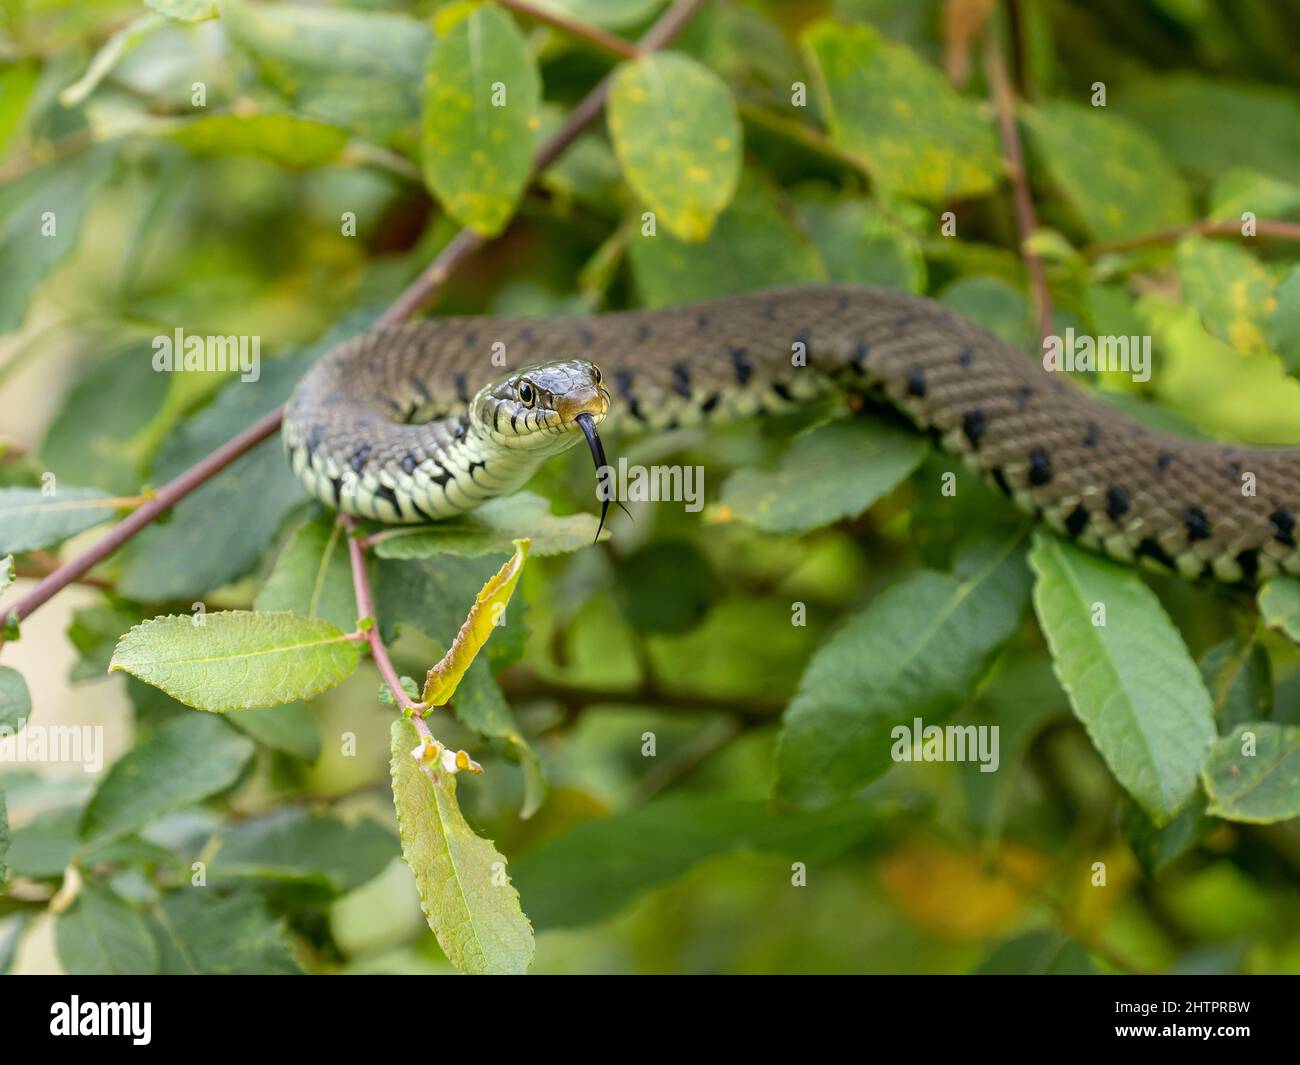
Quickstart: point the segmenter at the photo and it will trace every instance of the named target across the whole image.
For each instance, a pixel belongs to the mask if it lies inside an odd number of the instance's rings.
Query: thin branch
[[[1014,97],[1003,59],[996,26],[991,22],[984,36],[984,60],[996,114],[1002,150],[1012,186],[1020,250],[1031,284],[1039,327],[1040,343],[1053,333],[1051,301],[1044,266],[1039,256],[1025,246],[1037,229],[1037,225],[1017,123]]]
[[[1242,222],[1234,220],[1210,220],[1206,219],[1179,226],[1154,231],[1135,237],[1091,244],[1084,249],[1086,256],[1094,257],[1104,254],[1127,251],[1149,246],[1176,242],[1188,235],[1217,236],[1227,236],[1248,240],[1263,236],[1300,242],[1300,223],[1271,219],[1257,219],[1254,223],[1255,234],[1242,233]]]
[[[246,452],[280,429],[284,408],[277,408],[160,489],[155,497],[137,509],[96,544],[58,568],[21,599],[0,614],[0,632],[16,620],[25,619],[60,590],[75,581],[122,546],[139,531]],[[395,301],[377,322],[382,326],[405,320],[435,295],[453,271],[487,241],[468,227],[457,234],[428,267]],[[575,108],[562,128],[542,145],[534,161],[533,178],[563,153],[602,110],[611,82],[606,77]],[[651,28],[638,44],[640,52],[651,52],[670,42],[705,0],[679,0]]]
[[[642,53],[637,46],[604,30],[548,9],[542,8],[526,0],[498,0],[499,6],[508,8],[521,15],[549,25],[569,35],[586,41],[597,48],[623,58],[636,59]]]
[[[133,511],[99,541],[46,576],[39,584],[0,615],[0,633],[13,622],[24,620],[65,586],[79,579],[179,501],[277,431],[281,422],[281,410],[277,408],[158,490],[155,496]]]
[[[672,712],[697,713],[704,712],[721,712],[733,715],[748,723],[761,724],[775,722],[784,708],[784,702],[760,697],[718,697],[690,694],[680,694],[664,690],[653,684],[647,684],[631,689],[605,689],[571,685],[547,680],[527,671],[514,667],[505,671],[499,678],[503,691],[511,701],[534,699],[555,701],[571,711],[594,705],[645,707]]]

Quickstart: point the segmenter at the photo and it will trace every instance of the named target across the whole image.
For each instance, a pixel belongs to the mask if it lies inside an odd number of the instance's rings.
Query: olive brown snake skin
[[[332,507],[385,522],[421,522],[450,516],[520,487],[548,457],[580,441],[612,408],[625,426],[652,431],[781,409],[839,387],[877,390],[917,425],[969,460],[1020,506],[1085,545],[1125,561],[1149,560],[1187,576],[1251,583],[1282,571],[1300,575],[1300,447],[1263,449],[1189,440],[1140,424],[952,310],[927,299],[891,290],[849,285],[819,285],[759,292],[669,309],[530,319],[445,317],[393,326],[361,335],[327,352],[299,383],[286,410],[283,439],[295,472],[313,495]]]

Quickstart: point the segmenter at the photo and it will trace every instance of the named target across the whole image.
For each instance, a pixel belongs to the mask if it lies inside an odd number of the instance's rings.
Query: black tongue
[[[597,433],[594,418],[590,414],[584,413],[577,416],[576,421],[583,431],[593,457],[598,475],[602,469],[608,466],[602,443]],[[601,516],[595,540],[599,539],[610,503],[610,498],[606,497],[602,502]],[[626,508],[619,502],[618,506],[626,512]]]

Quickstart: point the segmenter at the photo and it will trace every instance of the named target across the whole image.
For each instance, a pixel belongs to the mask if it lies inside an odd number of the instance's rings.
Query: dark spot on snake
[[[1199,540],[1208,539],[1211,535],[1210,523],[1204,511],[1200,507],[1190,506],[1183,511],[1183,520],[1186,527],[1188,542],[1195,542]]]
[[[690,367],[684,360],[673,363],[672,370],[672,386],[674,391],[683,398],[690,399],[692,394],[690,380]]]
[[[697,329],[702,330],[706,329],[712,320],[708,314],[699,314],[696,319],[696,325]]]
[[[922,398],[926,395],[926,387],[924,369],[917,364],[909,371],[906,383],[906,390],[909,395]]]
[[[401,514],[401,508],[395,492],[392,487],[384,484],[379,484],[374,490],[375,496],[385,500],[391,504],[399,515]]]
[[[998,467],[993,467],[989,472],[996,486],[1002,493],[1008,497],[1012,496],[1013,492],[1009,483],[1006,479],[1004,472],[1000,466]]]
[[[1177,566],[1174,560],[1155,538],[1147,537],[1140,542],[1135,552],[1136,556],[1149,558],[1172,570],[1177,571]]]
[[[1021,410],[1033,395],[1035,390],[1032,385],[1026,384],[1022,384],[1017,390],[1015,397],[1016,407]]]
[[[1242,464],[1238,461],[1230,461],[1226,466],[1225,471],[1229,479],[1235,481],[1240,480],[1242,473]]]
[[[900,317],[895,324],[895,328],[902,331],[914,321],[916,316],[911,312]]]
[[[379,375],[381,372],[381,365],[379,361],[375,359],[371,359],[367,361],[368,371],[373,375]]]
[[[431,395],[423,380],[419,376],[412,374],[409,378],[410,383],[423,400],[427,402],[431,399]]]
[[[440,487],[445,488],[446,484],[452,479],[452,475],[450,471],[439,464],[435,463],[433,468],[437,471],[430,474],[430,479]]]
[[[621,397],[627,399],[632,397],[633,380],[635,376],[633,371],[626,369],[619,369],[614,372],[614,388]]]
[[[1274,539],[1289,547],[1296,547],[1296,542],[1294,534],[1296,519],[1294,514],[1287,506],[1279,506],[1270,515],[1269,519],[1274,528]]]
[[[979,408],[964,413],[962,425],[963,431],[972,448],[978,448],[981,440],[987,428],[987,421],[983,411]]]
[[[1065,526],[1068,533],[1073,537],[1077,537],[1082,533],[1089,523],[1090,515],[1087,508],[1080,502],[1065,520]]]
[[[419,516],[426,521],[432,522],[436,519],[421,507],[412,498],[409,502],[411,507],[415,512]]]
[[[956,358],[957,364],[963,368],[968,368],[972,365],[973,357],[972,346],[968,344],[960,350]]]
[[[774,381],[771,386],[773,392],[783,401],[790,402],[793,398],[788,388],[783,382]]]
[[[752,376],[753,368],[747,356],[747,349],[743,347],[730,347],[729,353],[738,383],[742,386],[746,385]]]
[[[1243,579],[1248,582],[1254,582],[1259,572],[1259,551],[1255,549],[1248,549],[1237,553],[1236,560],[1241,567],[1243,574]]]
[[[1164,474],[1173,462],[1174,456],[1169,451],[1161,451],[1157,457],[1155,468],[1158,473]]]
[[[403,458],[401,462],[401,468],[408,476],[412,476],[419,464],[414,454],[409,451]]]
[[[468,465],[467,472],[470,480],[473,480],[475,470],[486,469],[486,461],[481,459],[473,461]]]
[[[841,294],[837,300],[835,309],[840,312],[842,312],[848,309],[850,302],[848,295]]]
[[[511,432],[517,434],[518,431],[517,426],[517,412],[512,412],[510,416],[510,424]]]
[[[638,326],[636,337],[636,341],[639,343],[644,343],[649,337],[651,333],[651,330],[649,326],[643,323]]]
[[[1047,451],[1041,448],[1035,448],[1029,454],[1028,482],[1033,486],[1042,486],[1047,484],[1052,480],[1053,474],[1051,459]]]
[[[307,436],[305,445],[308,456],[310,458],[315,449],[319,446],[323,433],[321,426],[316,425],[312,427]]]
[[[778,306],[776,299],[769,299],[764,306],[764,314],[769,320],[773,319],[777,316]]]
[[[1116,523],[1131,507],[1131,501],[1129,495],[1121,486],[1109,486],[1106,495],[1106,510],[1108,517]]]
[[[371,444],[367,443],[359,447],[349,460],[349,464],[357,475],[361,474],[373,449]]]
[[[464,373],[456,372],[452,376],[454,386],[458,400],[462,403],[468,403],[470,399],[466,377]]]
[[[468,413],[462,413],[457,419],[453,434],[454,438],[462,441],[467,434],[470,426],[470,419]]]
[[[859,341],[856,346],[852,358],[852,364],[855,370],[862,372],[864,364],[870,353],[870,346],[868,342],[864,341]]]
[[[718,405],[721,399],[721,394],[715,392],[708,397],[701,405],[701,410],[706,414],[711,413]]]
[[[1082,442],[1082,446],[1086,448],[1094,448],[1100,439],[1100,431],[1098,426],[1094,423],[1090,422]]]
[[[584,345],[590,347],[594,342],[594,336],[590,329],[584,327],[580,329],[579,335]]]
[[[532,326],[522,328],[519,334],[519,340],[524,343],[533,343],[535,336]]]
[[[464,343],[467,348],[473,347],[477,343],[478,337],[478,333],[475,331],[469,331],[463,336]]]
[[[343,481],[341,477],[331,479],[330,483],[333,490],[336,503],[336,508],[341,508],[343,496]]]

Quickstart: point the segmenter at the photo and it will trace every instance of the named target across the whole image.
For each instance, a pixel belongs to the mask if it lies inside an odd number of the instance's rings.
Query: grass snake
[[[286,408],[283,437],[294,471],[310,492],[331,507],[384,522],[424,522],[452,516],[521,487],[545,460],[586,438],[603,465],[596,428],[613,408],[629,428],[656,431],[790,408],[834,389],[866,390],[881,396],[984,474],[1018,505],[1084,545],[1130,563],[1145,559],[1186,576],[1250,583],[1282,571],[1300,575],[1300,448],[1239,447],[1179,437],[1136,421],[961,315],[931,300],[885,288],[832,284],[761,291],[679,307],[550,318],[441,317],[382,328],[351,339],[326,353],[300,381]]]

